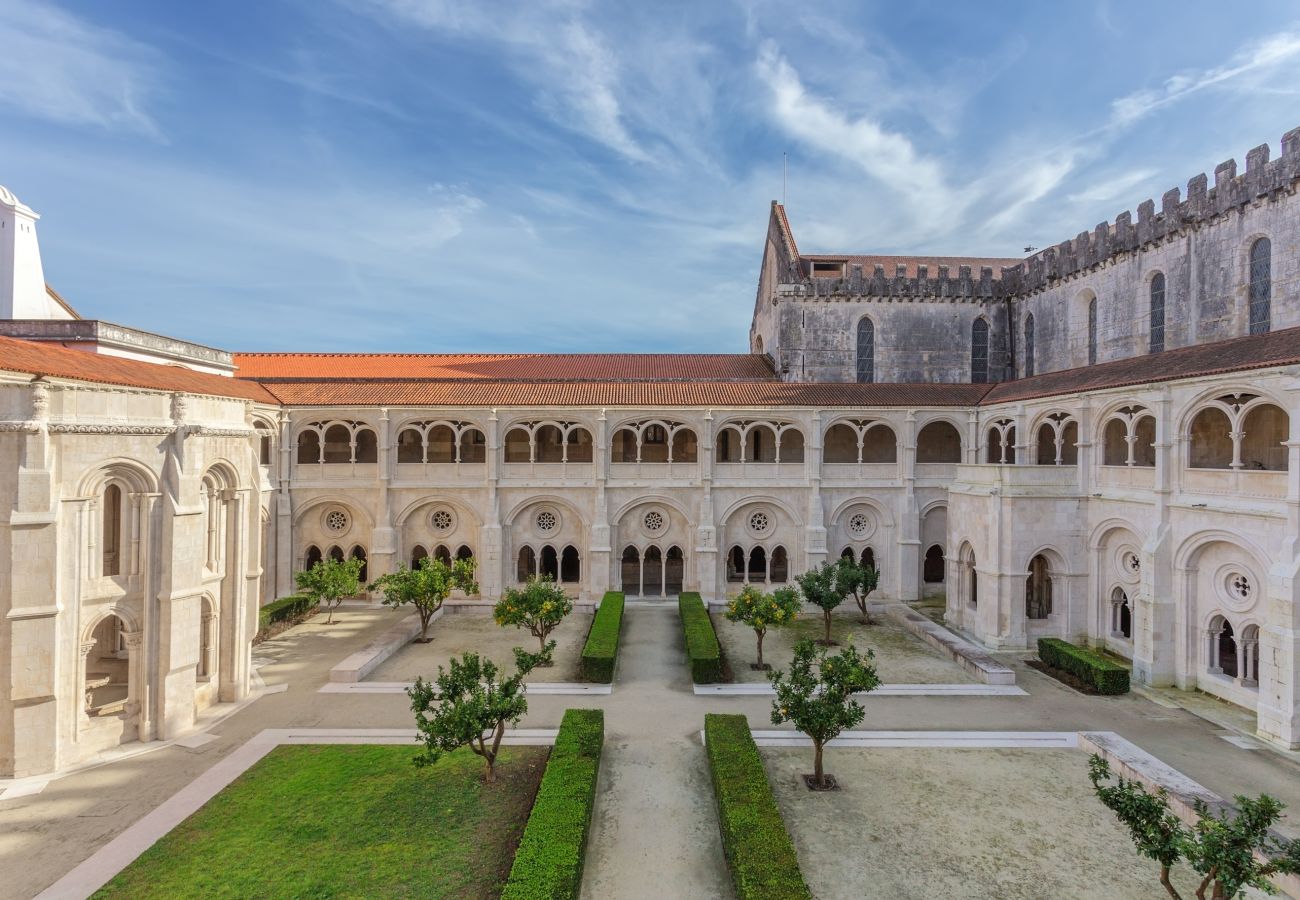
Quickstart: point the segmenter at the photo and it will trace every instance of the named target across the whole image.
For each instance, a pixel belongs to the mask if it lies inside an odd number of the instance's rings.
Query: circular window
[[[848,529],[851,535],[856,539],[863,539],[870,533],[871,527],[871,522],[870,518],[867,514],[859,512],[852,515],[848,521]]]
[[[1121,560],[1121,564],[1125,572],[1135,577],[1140,575],[1141,569],[1141,561],[1139,556],[1133,551],[1125,551],[1122,555]]]
[[[342,510],[336,509],[327,512],[323,520],[326,530],[334,534],[342,534],[348,530],[350,523],[350,519],[347,513]]]
[[[446,532],[451,530],[455,524],[455,520],[451,511],[446,509],[438,509],[432,513],[430,521],[434,530],[440,532]]]
[[[643,518],[642,523],[644,530],[650,534],[655,535],[664,531],[668,524],[668,518],[661,510],[653,509],[646,512]]]
[[[766,534],[772,529],[772,520],[768,513],[762,510],[751,513],[748,519],[748,527],[753,534],[761,536]]]
[[[553,533],[559,528],[559,517],[554,511],[547,509],[538,512],[535,518],[535,526],[538,532],[544,535]]]
[[[1221,568],[1216,575],[1217,592],[1223,605],[1234,612],[1248,612],[1258,602],[1260,592],[1257,580],[1250,574],[1232,563]]]
[[[1249,577],[1241,572],[1234,572],[1229,574],[1226,585],[1229,596],[1240,603],[1248,603],[1252,598],[1253,586]]]

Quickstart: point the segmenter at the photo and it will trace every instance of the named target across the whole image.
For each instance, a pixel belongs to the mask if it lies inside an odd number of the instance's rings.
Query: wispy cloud
[[[0,7],[0,105],[28,116],[63,123],[132,131],[159,137],[161,132],[145,107],[157,84],[155,54],[147,47],[116,32],[99,27],[41,0],[5,0]]]

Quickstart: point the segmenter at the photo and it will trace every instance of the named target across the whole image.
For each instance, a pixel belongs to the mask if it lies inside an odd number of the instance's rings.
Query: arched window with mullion
[[[864,316],[859,322],[857,328],[857,382],[862,383],[874,383],[874,363],[875,329],[874,324],[870,318]]]
[[[1032,377],[1035,373],[1035,324],[1034,317],[1031,312],[1026,318],[1024,328],[1024,358],[1023,373],[1025,377]]]
[[[1096,365],[1098,357],[1098,331],[1097,308],[1097,300],[1094,296],[1089,302],[1087,309],[1087,352],[1089,365]]]
[[[1165,343],[1165,299],[1166,281],[1163,273],[1156,273],[1153,277],[1150,284],[1149,331],[1149,353],[1155,353],[1163,352]]]
[[[1268,238],[1259,238],[1250,248],[1249,267],[1250,280],[1249,287],[1249,334],[1261,334],[1269,332],[1271,324],[1271,243]]]
[[[986,383],[988,378],[989,325],[986,319],[980,317],[975,319],[972,328],[971,359],[971,383]]]

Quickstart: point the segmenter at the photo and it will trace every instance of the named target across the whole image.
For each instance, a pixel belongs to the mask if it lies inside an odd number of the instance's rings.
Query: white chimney
[[[47,293],[35,227],[39,215],[20,201],[6,188],[0,185],[0,319],[68,319],[70,315]]]

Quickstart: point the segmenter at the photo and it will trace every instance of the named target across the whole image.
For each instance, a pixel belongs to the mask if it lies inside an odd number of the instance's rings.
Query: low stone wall
[[[1222,811],[1235,812],[1235,806],[1221,797],[1114,732],[1079,732],[1079,748],[1085,753],[1098,755],[1107,761],[1115,774],[1131,780],[1140,782],[1151,789],[1164,789],[1167,793],[1171,810],[1186,823],[1193,824],[1198,818],[1195,808],[1196,800],[1204,803],[1213,815]],[[1289,896],[1300,897],[1300,876],[1278,875],[1272,878],[1273,883]]]
[[[379,665],[419,635],[421,627],[418,614],[412,613],[361,649],[350,655],[330,669],[329,681],[339,683],[351,683],[360,682]],[[435,621],[441,617],[446,607],[433,614],[431,621]]]
[[[888,616],[951,659],[973,676],[990,685],[1014,685],[1016,680],[1014,670],[1000,662],[978,647],[901,603],[889,603],[882,607]]]

